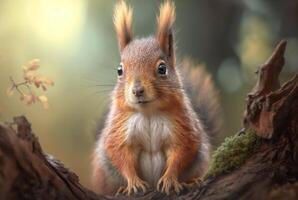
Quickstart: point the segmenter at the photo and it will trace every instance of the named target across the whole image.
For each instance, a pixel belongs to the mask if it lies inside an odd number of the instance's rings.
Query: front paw
[[[177,194],[179,194],[183,188],[181,184],[178,181],[177,177],[173,176],[164,176],[162,177],[161,177],[157,184],[157,189],[158,191],[166,193],[168,195],[169,195],[171,190],[173,189]]]
[[[117,195],[122,194],[126,195],[130,195],[134,193],[137,193],[140,189],[144,192],[146,192],[146,188],[150,187],[148,186],[150,185],[146,182],[137,177],[130,179],[127,180],[127,186],[125,187],[120,187],[117,192]]]
[[[182,183],[182,185],[186,188],[192,189],[194,187],[201,187],[203,183],[202,179],[200,178],[194,178],[193,180],[187,183]]]

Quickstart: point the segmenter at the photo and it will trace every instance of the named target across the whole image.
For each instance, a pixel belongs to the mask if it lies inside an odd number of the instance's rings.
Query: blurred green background
[[[116,79],[115,69],[119,61],[118,48],[112,22],[113,8],[116,1],[92,0],[0,0],[0,121],[11,121],[13,116],[25,114],[30,121],[45,151],[60,159],[65,165],[76,172],[84,185],[89,186],[90,172],[90,157],[95,139],[94,132],[96,123],[105,107],[109,102],[109,92],[113,87],[98,87],[97,84],[113,84]],[[259,65],[263,63],[279,40],[283,38],[288,39],[288,46],[286,54],[286,66],[282,74],[282,80],[288,79],[292,75],[298,71],[298,0],[194,0],[180,1],[176,0],[177,18],[175,25],[176,39],[178,50],[178,58],[190,57],[199,63],[205,63],[208,69],[212,73],[220,92],[224,116],[225,134],[219,137],[215,143],[221,143],[224,137],[233,134],[241,128],[241,121],[245,105],[245,99],[246,95],[254,85],[256,78],[254,73]],[[10,86],[9,76],[13,76],[15,80],[22,80],[21,66],[33,58],[39,58],[41,62],[40,73],[55,80],[55,86],[50,88],[46,93],[49,99],[50,108],[45,111],[40,104],[27,106],[19,100],[18,95],[6,97],[6,89]],[[161,1],[137,0],[128,1],[134,8],[134,34],[140,37],[155,33],[156,15]]]

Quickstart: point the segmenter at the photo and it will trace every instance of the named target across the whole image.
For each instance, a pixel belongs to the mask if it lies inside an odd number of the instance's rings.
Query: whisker
[[[101,94],[109,92],[112,92],[112,90],[99,90],[101,91],[96,91],[92,94]]]
[[[183,87],[175,86],[161,85],[160,85],[156,88],[169,89],[185,89]]]
[[[116,85],[114,84],[98,84],[93,86],[112,86],[112,87]]]
[[[86,79],[86,78],[82,80],[85,81],[88,85],[89,87],[89,85],[94,86],[94,85],[98,86],[96,85],[101,86],[101,85],[108,86],[113,86],[117,83],[113,80],[107,82],[109,83],[104,83],[105,81],[103,83],[103,80],[98,80]]]
[[[116,85],[108,84],[99,84],[95,85],[91,85],[85,86],[89,88],[94,87],[113,87]]]

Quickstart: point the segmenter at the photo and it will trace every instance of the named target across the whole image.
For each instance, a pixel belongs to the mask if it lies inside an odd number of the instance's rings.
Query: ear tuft
[[[169,57],[173,54],[173,36],[172,27],[176,17],[175,12],[175,6],[173,2],[169,0],[168,0],[160,6],[160,14],[157,20],[158,25],[157,30],[157,34],[156,36],[159,43],[161,47]]]
[[[116,4],[114,12],[114,24],[116,31],[118,39],[120,51],[122,51],[125,47],[132,39],[133,35],[132,34],[132,26],[131,28],[132,22],[132,14],[133,12],[131,7],[127,6],[125,2],[122,0]]]

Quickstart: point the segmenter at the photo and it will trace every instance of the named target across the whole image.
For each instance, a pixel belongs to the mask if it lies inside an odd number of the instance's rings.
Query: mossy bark
[[[259,69],[259,79],[255,88],[248,96],[247,107],[244,122],[246,131],[226,140],[215,152],[209,171],[201,185],[190,189],[186,189],[179,195],[172,194],[168,196],[155,191],[149,191],[144,194],[140,193],[132,197],[119,196],[113,197],[106,197],[98,195],[82,186],[74,173],[64,167],[62,163],[42,151],[40,144],[32,132],[30,124],[25,117],[16,117],[11,124],[0,124],[0,199],[85,199],[95,200],[110,199],[192,199],[298,199],[298,88],[298,75],[280,87],[278,77],[284,62],[283,56],[287,42],[282,41],[277,47],[271,58]]]

